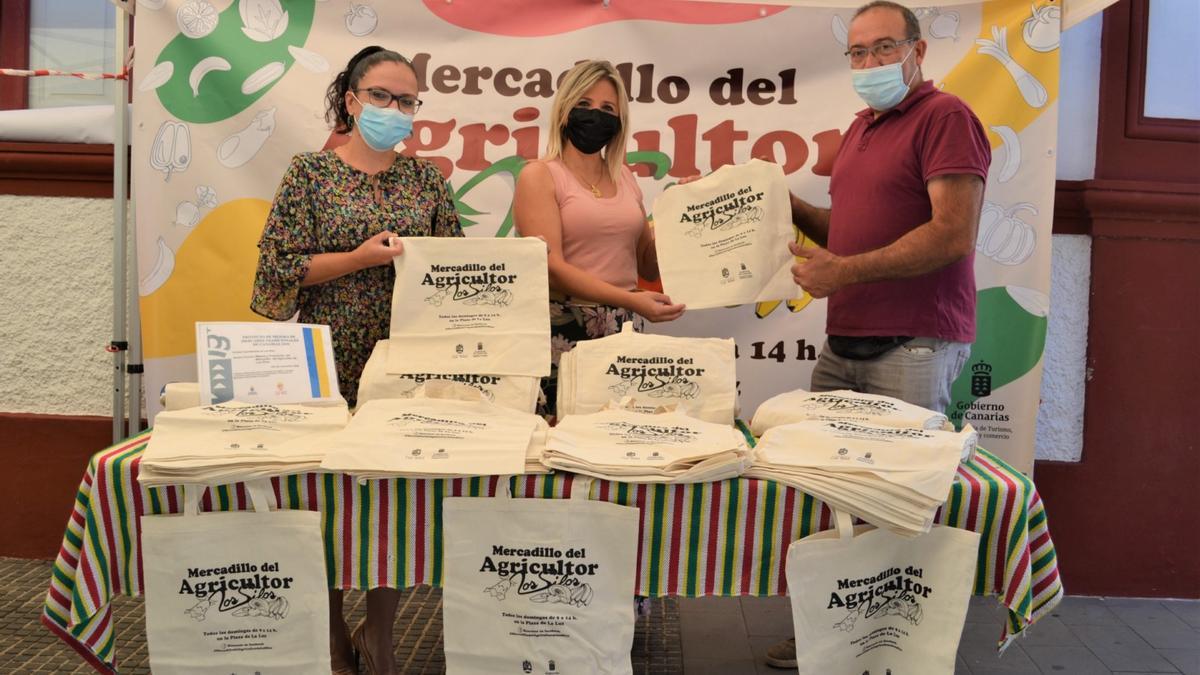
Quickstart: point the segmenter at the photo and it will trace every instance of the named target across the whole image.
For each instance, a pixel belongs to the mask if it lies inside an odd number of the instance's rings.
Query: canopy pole
[[[113,355],[113,407],[112,440],[114,444],[125,438],[126,393],[127,333],[127,257],[128,229],[127,218],[128,152],[127,121],[128,113],[129,82],[128,77],[114,80],[113,197],[114,206],[113,245],[113,338],[109,348]],[[129,13],[119,5],[115,7],[114,38],[117,64],[125,64],[127,54]],[[137,416],[141,413],[135,408],[130,415]]]

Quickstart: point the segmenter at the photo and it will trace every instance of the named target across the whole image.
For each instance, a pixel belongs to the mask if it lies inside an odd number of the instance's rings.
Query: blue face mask
[[[412,134],[413,115],[404,113],[392,107],[381,108],[360,102],[362,109],[356,120],[359,133],[368,146],[379,151],[390,150]],[[352,95],[358,101],[357,96]]]
[[[889,110],[899,104],[909,92],[909,82],[904,81],[903,64],[916,49],[911,47],[903,60],[897,63],[870,68],[851,71],[853,85],[856,92],[870,108],[881,112]]]

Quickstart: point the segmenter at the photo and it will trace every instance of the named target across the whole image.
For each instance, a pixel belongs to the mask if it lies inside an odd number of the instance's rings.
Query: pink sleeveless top
[[[557,203],[560,211],[563,255],[566,261],[619,288],[632,289],[637,286],[637,263],[636,246],[644,226],[645,218],[642,208],[643,196],[630,170],[622,165],[618,178],[616,196],[598,199],[559,159],[545,162],[554,180]]]

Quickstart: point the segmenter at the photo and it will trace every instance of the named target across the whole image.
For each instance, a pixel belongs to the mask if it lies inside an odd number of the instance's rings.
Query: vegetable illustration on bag
[[[560,604],[565,604],[578,607],[584,607],[589,604],[593,596],[593,592],[589,584],[584,584],[571,588],[561,584],[554,585],[544,591],[533,595],[530,599],[535,603]]]
[[[245,605],[233,611],[231,615],[241,617],[264,617],[278,619],[286,618],[289,605],[288,601],[282,597],[277,597],[272,599],[262,598],[255,598]]]

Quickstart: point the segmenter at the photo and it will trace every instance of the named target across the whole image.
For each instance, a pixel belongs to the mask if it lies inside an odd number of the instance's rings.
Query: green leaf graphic
[[[216,27],[203,37],[191,38],[181,32],[160,53],[156,64],[171,61],[175,67],[171,79],[156,90],[159,99],[170,114],[182,121],[196,123],[211,123],[229,118],[245,110],[279,82],[296,61],[288,49],[304,45],[312,26],[316,0],[287,0],[281,4],[287,15],[287,26],[283,33],[269,42],[254,41],[244,33],[238,4],[247,0],[238,0],[220,13]],[[195,67],[208,57],[221,57],[228,65],[228,70],[217,68],[209,70],[200,78],[194,91],[191,76]],[[257,82],[247,80],[255,74]]]
[[[1047,309],[1039,304],[1045,296],[1035,291],[1018,287],[994,287],[977,291],[977,339],[971,349],[970,358],[952,387],[950,406],[945,412],[956,425],[961,425],[964,411],[969,405],[1028,373],[1041,359],[1044,349],[1047,325]]]

